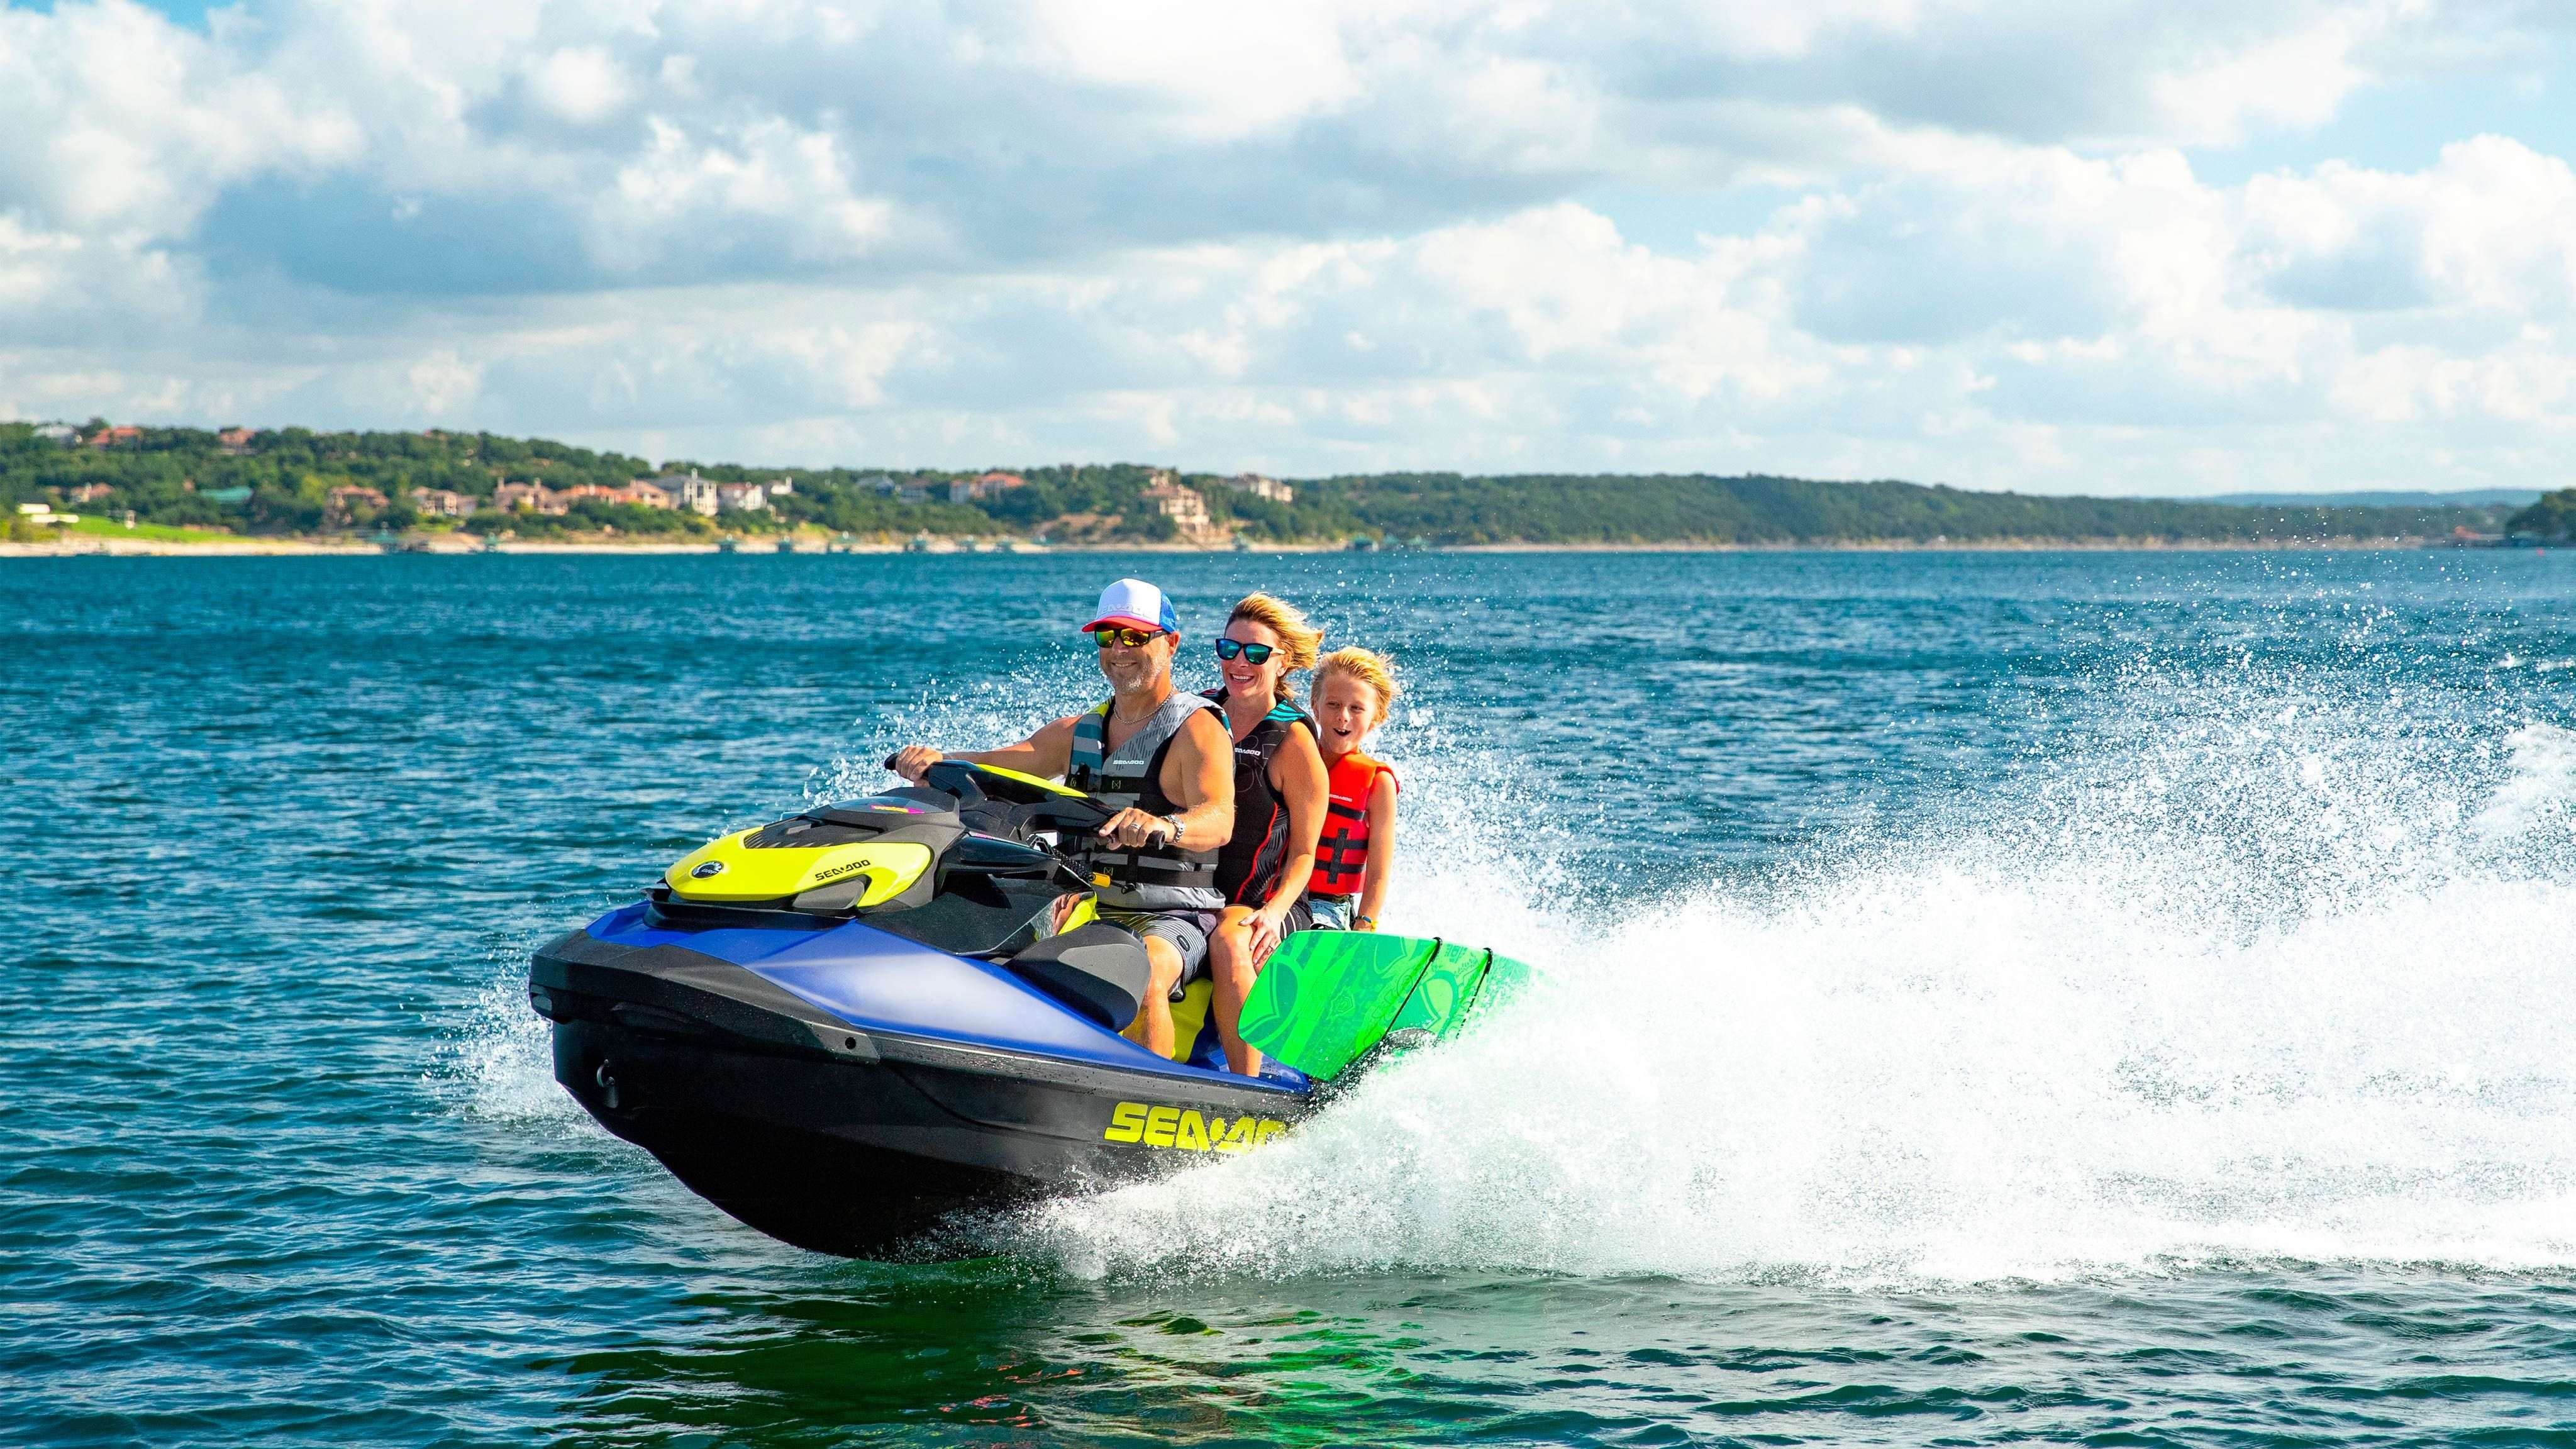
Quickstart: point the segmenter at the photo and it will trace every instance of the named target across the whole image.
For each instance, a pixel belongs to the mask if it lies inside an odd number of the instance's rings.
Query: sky
[[[1782,473],[2050,492],[2166,494],[2576,485],[2576,5],[2562,0],[1739,0],[1725,5],[1378,0],[1251,6],[1075,0],[253,1],[228,5],[0,1],[0,418],[488,430],[702,461],[952,467],[1123,460],[1302,476],[1382,470]]]

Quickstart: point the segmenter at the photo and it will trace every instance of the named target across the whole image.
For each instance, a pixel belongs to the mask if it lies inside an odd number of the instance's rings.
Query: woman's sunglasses
[[[1274,651],[1274,646],[1257,643],[1246,643],[1229,638],[1221,637],[1215,641],[1215,652],[1221,661],[1231,661],[1240,656],[1257,666],[1266,663]]]
[[[1161,636],[1164,631],[1157,630],[1149,631],[1132,627],[1104,626],[1090,631],[1096,642],[1098,648],[1105,650],[1115,644],[1137,647]]]

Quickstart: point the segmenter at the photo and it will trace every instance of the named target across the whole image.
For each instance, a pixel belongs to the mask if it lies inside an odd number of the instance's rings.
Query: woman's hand
[[[1266,906],[1252,915],[1246,924],[1248,954],[1256,968],[1265,962],[1283,938],[1285,910],[1274,906]]]

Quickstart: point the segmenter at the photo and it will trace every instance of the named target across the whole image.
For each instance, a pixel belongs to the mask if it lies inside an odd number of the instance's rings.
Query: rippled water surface
[[[1,909],[0,1439],[50,1443],[1683,1443],[2576,1444],[2576,558],[2523,551],[2349,554],[62,560],[0,562],[0,805],[15,885]],[[710,834],[883,780],[867,764],[904,740],[975,745],[1083,701],[1096,676],[1069,631],[1100,582],[1130,566],[1173,587],[1199,641],[1238,591],[1268,585],[1405,663],[1415,691],[1379,743],[1406,776],[1405,862],[1389,927],[1487,940],[1534,962],[1535,988],[1468,1039],[1404,1061],[1265,1152],[1149,1186],[976,1226],[989,1257],[933,1267],[853,1264],[797,1253],[732,1224],[584,1118],[553,1085],[521,989],[528,948],[613,904]]]

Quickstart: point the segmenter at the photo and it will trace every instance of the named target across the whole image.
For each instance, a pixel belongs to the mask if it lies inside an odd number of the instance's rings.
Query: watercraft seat
[[[1059,1001],[1112,1031],[1121,1031],[1136,1018],[1152,978],[1143,942],[1133,932],[1096,920],[1038,942],[1007,959],[1008,968]]]

